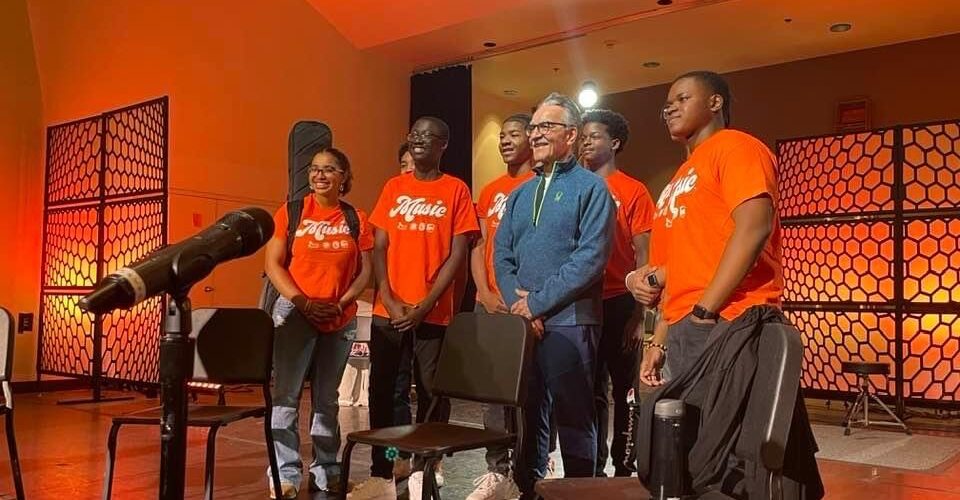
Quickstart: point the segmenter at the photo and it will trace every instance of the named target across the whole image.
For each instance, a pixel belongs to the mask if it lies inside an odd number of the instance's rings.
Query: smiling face
[[[570,125],[572,121],[563,107],[551,104],[544,104],[539,107],[534,114],[529,128],[531,132],[529,138],[535,163],[551,163],[565,159],[570,155],[578,138],[578,131],[575,126]]]
[[[530,159],[532,154],[529,140],[526,133],[524,124],[518,121],[508,121],[503,124],[499,137],[499,150],[504,163],[509,166],[520,165],[524,163]]]
[[[722,110],[723,98],[717,94],[713,93],[708,87],[697,79],[692,77],[678,79],[670,88],[667,99],[663,108],[663,118],[672,139],[679,142],[684,142],[709,125]]]
[[[416,164],[424,164],[430,166],[434,166],[438,165],[441,157],[446,148],[448,139],[439,125],[432,120],[424,119],[419,119],[414,124],[408,136],[408,140],[409,152]]]
[[[309,181],[312,191],[317,195],[325,197],[338,197],[344,181],[344,169],[337,163],[337,159],[330,153],[322,152],[315,155],[308,170]]]

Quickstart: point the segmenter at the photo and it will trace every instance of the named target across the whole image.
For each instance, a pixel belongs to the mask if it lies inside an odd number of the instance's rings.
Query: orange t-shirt
[[[632,238],[650,230],[655,209],[652,198],[644,184],[619,170],[617,170],[605,179],[616,206],[616,224],[612,252],[605,270],[602,298],[606,299],[628,293],[625,283],[625,278],[628,273],[636,268],[636,261]]]
[[[780,223],[777,214],[778,195],[774,155],[761,141],[743,132],[724,128],[698,146],[662,192],[657,203],[652,240],[651,263],[666,266],[666,287],[664,291],[663,315],[668,323],[674,323],[687,315],[698,302],[717,270],[722,253],[735,228],[732,213],[741,203],[764,194],[770,196],[774,205],[774,223],[773,230],[756,263],[718,311],[724,319],[732,320],[753,305],[766,304],[779,305],[783,285]]]
[[[494,265],[494,239],[497,228],[501,221],[509,194],[519,186],[534,176],[532,171],[515,177],[505,174],[488,184],[481,192],[477,205],[477,215],[485,230],[484,257],[487,281],[489,288],[499,295],[499,290],[497,286]]]
[[[387,233],[389,244],[386,257],[388,277],[392,292],[398,300],[411,304],[417,304],[426,297],[434,283],[440,269],[450,255],[454,236],[479,231],[476,213],[468,187],[461,180],[443,173],[439,179],[432,181],[420,181],[413,175],[401,175],[388,180],[370,217],[371,224]],[[435,307],[425,317],[424,322],[441,325],[448,325],[454,312],[453,286],[449,286],[439,298]],[[378,293],[374,306],[373,315],[390,317]]]
[[[293,243],[291,260],[288,270],[294,281],[307,298],[336,303],[354,281],[359,265],[358,252],[372,250],[374,241],[365,213],[357,208],[360,227],[359,241],[355,241],[351,235],[344,215],[339,206],[330,208],[320,206],[313,195],[304,198],[303,210]],[[331,332],[341,329],[355,317],[357,307],[355,302],[345,309],[339,318],[319,327],[320,331]],[[288,219],[286,203],[276,213],[274,238],[286,241]]]

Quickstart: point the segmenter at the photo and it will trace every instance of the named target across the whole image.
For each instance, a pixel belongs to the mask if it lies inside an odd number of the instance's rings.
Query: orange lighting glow
[[[805,346],[803,386],[810,389],[845,392],[855,390],[855,377],[839,373],[842,360],[889,362],[892,376],[882,385],[880,377],[874,377],[882,392],[915,400],[959,402],[960,390],[960,307],[956,312],[942,307],[960,301],[960,122],[948,122],[837,136],[786,141],[779,144],[780,211],[783,222],[784,297],[792,321],[802,333]],[[894,377],[898,366],[903,372],[903,388],[898,388]],[[905,198],[893,197],[900,184]],[[897,327],[902,328],[902,341],[897,345]],[[898,149],[903,163],[897,165]],[[902,179],[894,178],[902,170]]]

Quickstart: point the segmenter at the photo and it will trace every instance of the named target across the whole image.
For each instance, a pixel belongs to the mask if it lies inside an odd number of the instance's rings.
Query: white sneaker
[[[555,460],[551,457],[548,458],[547,468],[545,476],[545,479],[558,478],[556,468],[556,464]]]
[[[435,472],[434,472],[437,488],[442,488],[445,483],[444,477],[442,469],[442,462],[438,462],[435,468]]]
[[[516,498],[520,496],[519,489],[511,478],[502,474],[493,472],[489,472],[473,480],[476,488],[471,494],[466,497],[466,500],[507,500]]]
[[[424,474],[422,471],[412,472],[407,481],[408,495],[409,500],[422,500],[423,478]]]
[[[422,496],[424,479],[424,471],[418,471],[413,473],[409,476],[407,484],[409,500],[422,500]],[[441,488],[444,484],[444,479],[443,474],[439,471],[435,471],[435,479],[437,488]]]
[[[371,477],[359,484],[345,497],[349,500],[397,500],[397,494],[396,486],[393,480],[376,477]]]

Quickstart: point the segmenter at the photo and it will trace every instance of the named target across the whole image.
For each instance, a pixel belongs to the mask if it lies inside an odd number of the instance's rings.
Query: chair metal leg
[[[281,496],[282,489],[280,481],[278,461],[277,460],[276,446],[272,436],[272,405],[266,408],[266,412],[264,418],[264,427],[265,439],[268,455],[268,461],[271,473],[271,481],[273,486],[273,490],[278,498]]]
[[[214,477],[216,454],[216,436],[220,426],[211,426],[208,432],[205,464],[204,489],[204,496],[205,500],[213,500]]]
[[[17,500],[23,500],[25,496],[22,481],[18,453],[16,443],[13,418],[14,416],[12,409],[5,414],[6,434],[11,465]]]
[[[112,495],[112,485],[114,474],[118,433],[122,424],[113,421],[108,437],[108,443],[106,461],[106,465],[102,498],[105,500],[110,500]]]
[[[440,500],[439,488],[438,488],[435,475],[436,471],[436,465],[440,457],[434,457],[425,461],[423,475],[424,473],[423,482],[423,491],[433,500]]]
[[[353,448],[355,447],[356,443],[348,439],[345,446],[341,460],[341,470],[340,485],[338,495],[337,495],[340,500],[345,500],[349,484],[349,480]]]

